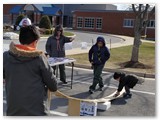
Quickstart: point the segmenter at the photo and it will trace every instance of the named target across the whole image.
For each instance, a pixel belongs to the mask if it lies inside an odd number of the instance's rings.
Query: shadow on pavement
[[[114,100],[111,101],[111,104],[114,105],[124,105],[128,102],[122,97],[121,97],[119,98],[118,98]]]
[[[68,99],[62,98],[54,98],[53,100],[52,98],[51,104],[52,104],[50,109],[52,110],[56,109],[60,107],[67,106],[68,104]]]
[[[85,92],[80,93],[73,95],[72,96],[72,97],[84,99],[88,98],[91,94],[87,91]]]

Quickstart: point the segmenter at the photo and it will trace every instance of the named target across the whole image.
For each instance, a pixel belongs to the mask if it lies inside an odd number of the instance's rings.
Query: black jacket
[[[124,86],[128,86],[129,88],[133,88],[136,84],[138,81],[138,77],[135,75],[133,75],[129,74],[131,75],[126,75],[123,73],[122,72],[120,79],[118,89],[117,91],[120,92],[123,88]]]
[[[46,50],[47,54],[48,54],[52,57],[65,57],[65,46],[64,48],[65,43],[71,42],[69,37],[61,36],[58,44],[58,41],[55,36],[50,36],[47,41],[46,44]]]
[[[15,116],[33,116],[37,115],[40,116],[45,115],[44,107],[43,102],[46,92],[45,87],[46,86],[52,91],[56,91],[57,89],[57,82],[52,69],[48,63],[47,59],[44,54],[40,51],[31,51],[33,52],[17,49],[16,46],[12,43],[11,43],[10,47],[10,51],[4,52],[3,57],[3,64],[4,78],[6,82],[6,90],[7,110],[7,115],[10,116],[14,115]]]

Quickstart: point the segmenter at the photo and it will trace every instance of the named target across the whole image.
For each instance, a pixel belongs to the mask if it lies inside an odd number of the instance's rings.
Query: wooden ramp
[[[47,108],[49,112],[50,110],[50,105],[52,97],[52,95],[54,95],[61,98],[65,98],[68,99],[68,115],[71,116],[80,116],[80,103],[83,102],[94,103],[98,103],[96,104],[100,107],[97,109],[102,109],[103,107],[103,109],[107,107],[107,103],[111,101],[112,100],[119,98],[124,92],[125,90],[123,89],[120,93],[120,95],[116,97],[114,97],[114,96],[117,91],[116,91],[109,95],[105,97],[98,99],[81,99],[73,97],[71,97],[57,90],[58,91],[54,92],[48,91],[48,99],[47,103],[48,101],[47,105],[48,103]]]

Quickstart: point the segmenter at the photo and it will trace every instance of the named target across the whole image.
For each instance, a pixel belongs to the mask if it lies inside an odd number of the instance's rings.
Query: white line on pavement
[[[79,70],[88,71],[89,72],[93,72],[93,70],[92,69],[88,69],[82,68],[74,67],[74,69]],[[145,78],[145,80],[150,81],[155,81],[155,78]],[[109,73],[113,74],[114,73],[102,71],[102,73]],[[67,66],[65,67],[71,69],[71,67]]]
[[[139,93],[142,93],[151,95],[155,95],[156,94],[152,92],[142,91],[138,90],[134,90],[132,89],[131,91]],[[77,83],[75,82],[80,83],[91,85],[92,83],[87,82],[83,82],[75,80],[74,83]],[[118,88],[114,86],[110,86],[104,85],[104,87],[107,87],[116,89]]]
[[[88,71],[89,72],[93,72],[93,70],[92,69],[88,69],[82,68],[74,67],[74,69],[79,70]],[[109,73],[111,72],[107,72],[103,71],[102,73]],[[67,66],[66,67],[66,68],[70,68],[71,70],[71,67]]]

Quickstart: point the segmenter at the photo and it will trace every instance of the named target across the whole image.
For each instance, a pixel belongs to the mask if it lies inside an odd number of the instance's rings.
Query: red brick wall
[[[112,12],[114,11],[110,12],[83,12],[77,11],[75,12],[74,13],[75,17],[75,21],[76,25],[75,25],[74,29],[78,29],[92,31],[97,31],[106,33],[122,35],[130,36],[134,36],[134,29],[130,27],[123,27],[124,18],[125,19],[135,19],[135,17],[134,13],[130,12]],[[91,29],[81,28],[77,28],[77,17],[101,17],[103,19],[102,22],[102,29],[100,30],[95,29],[97,28]],[[151,28],[153,29],[147,28],[147,37],[150,38],[155,38],[155,29]],[[153,19],[155,19],[154,16]],[[96,27],[96,26],[97,25],[93,26]],[[142,34],[143,36],[143,33]]]

